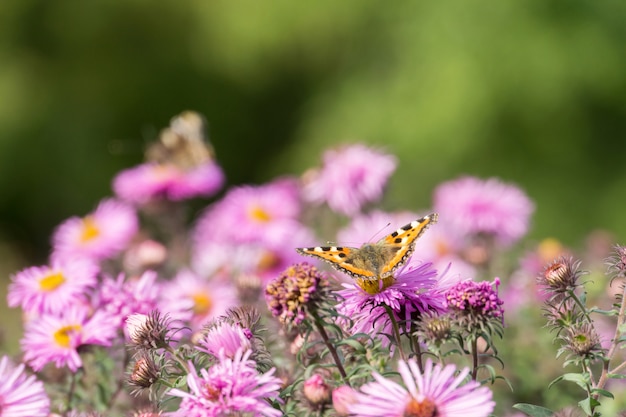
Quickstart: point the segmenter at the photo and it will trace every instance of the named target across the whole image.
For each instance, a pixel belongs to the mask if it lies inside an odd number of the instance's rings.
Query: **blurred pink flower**
[[[281,401],[279,397],[282,381],[274,375],[274,368],[261,375],[255,368],[255,362],[249,359],[251,350],[244,353],[240,350],[233,358],[224,358],[218,363],[208,369],[201,369],[198,373],[190,362],[191,369],[186,378],[189,392],[178,389],[172,389],[167,392],[168,395],[182,398],[179,410],[165,414],[172,417],[202,417],[236,415],[244,415],[264,417],[281,417],[283,413],[271,405],[267,400]]]
[[[275,234],[282,234],[285,227],[300,227],[297,218],[300,214],[301,209],[296,181],[290,179],[279,179],[271,183],[259,186],[242,186],[231,189],[222,199],[214,204],[200,216],[194,235],[196,244],[209,241],[215,241],[231,243],[263,242],[277,239]]]
[[[492,399],[492,392],[486,387],[481,387],[478,382],[472,381],[462,384],[469,373],[469,369],[465,368],[455,377],[456,367],[452,365],[443,366],[434,364],[431,359],[427,360],[424,367],[424,373],[420,372],[414,358],[407,361],[399,361],[398,370],[404,383],[404,387],[392,380],[384,377],[375,372],[373,374],[375,381],[365,384],[356,395],[355,404],[349,405],[350,415],[362,417],[401,417],[411,415],[427,415],[426,409],[430,415],[435,413],[439,417],[488,417],[493,410],[495,405]]]
[[[464,237],[486,234],[495,238],[497,243],[505,246],[513,244],[528,232],[530,217],[534,210],[534,204],[522,190],[514,185],[506,184],[495,178],[484,180],[473,177],[462,177],[462,178],[444,183],[438,186],[434,194],[434,209],[439,213],[441,222],[447,223],[450,228]]]
[[[211,280],[205,279],[190,270],[181,270],[172,281],[165,283],[161,292],[161,298],[159,302],[161,311],[169,315],[172,320],[179,320],[188,324],[194,332],[199,329],[210,320],[225,314],[229,309],[238,305],[237,291],[231,283],[217,279]]]
[[[223,186],[225,179],[222,169],[213,160],[188,170],[184,170],[172,164],[165,164],[145,163],[121,172],[113,179],[113,189],[118,197],[133,204],[142,205],[161,199],[176,201],[197,197],[209,197],[213,195]]]
[[[26,324],[24,336],[20,343],[24,354],[24,360],[36,371],[40,371],[47,363],[54,362],[57,368],[67,365],[72,372],[76,372],[82,365],[82,361],[78,352],[79,348],[85,345],[96,345],[109,346],[120,328],[112,321],[108,315],[101,311],[96,312],[90,317],[87,307],[72,306],[58,315],[46,314]]]
[[[89,257],[98,260],[107,259],[125,249],[138,230],[138,220],[135,210],[126,204],[112,199],[104,199],[98,206],[94,212],[82,218],[78,217],[73,217],[67,220],[57,227],[52,237],[53,245],[53,258]]]
[[[115,325],[122,328],[128,316],[135,313],[148,314],[157,308],[158,304],[158,299],[161,289],[161,285],[157,280],[157,274],[153,271],[146,271],[140,277],[134,276],[127,277],[123,274],[120,274],[117,279],[107,278],[102,283],[94,297],[94,304],[96,308],[101,309],[108,314]]]
[[[74,304],[87,302],[87,291],[96,285],[99,267],[89,259],[77,259],[53,260],[50,266],[36,266],[27,268],[14,275],[8,291],[8,303],[10,307],[20,306],[24,311],[35,316],[46,313],[62,311]]]
[[[321,203],[326,202],[333,211],[350,216],[359,213],[365,204],[377,201],[382,197],[384,189],[390,177],[396,169],[397,161],[395,157],[361,144],[354,144],[337,149],[327,150],[323,156],[323,166],[319,170],[306,174],[303,192],[304,198],[315,203]]]
[[[43,383],[39,381],[33,376],[28,376],[25,372],[25,367],[23,363],[16,367],[11,364],[7,356],[3,356],[0,360],[0,416],[5,417],[47,417],[50,409],[50,401],[45,391]]]

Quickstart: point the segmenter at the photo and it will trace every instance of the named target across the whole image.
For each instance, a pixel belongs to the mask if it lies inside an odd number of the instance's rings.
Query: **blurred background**
[[[434,185],[459,175],[496,176],[521,186],[537,204],[531,237],[553,236],[576,247],[593,228],[612,230],[618,240],[626,238],[626,194],[626,2],[550,1],[401,2],[382,8],[380,2],[359,0],[300,2],[281,0],[262,4],[252,1],[125,2],[8,0],[0,4],[0,238],[7,262],[27,264],[46,262],[52,229],[69,216],[89,213],[100,199],[111,194],[110,181],[118,171],[141,162],[145,145],[183,109],[196,109],[209,119],[211,139],[231,184],[264,182],[279,174],[299,174],[317,163],[324,148],[355,140],[382,146],[399,157],[401,164],[391,184],[385,208],[416,210],[429,207]]]
[[[103,197],[111,195],[110,181],[117,172],[142,162],[144,147],[181,111],[192,108],[208,117],[211,140],[230,184],[260,183],[285,174],[298,175],[318,163],[324,148],[360,140],[396,154],[401,161],[385,200],[385,209],[421,210],[430,207],[434,186],[463,174],[498,178],[520,185],[537,204],[530,240],[554,237],[571,247],[581,247],[592,230],[609,230],[616,242],[626,243],[626,48],[626,2],[565,0],[406,2],[385,3],[363,0],[301,2],[278,0],[271,2],[190,0],[182,2],[4,0],[0,5],[0,271],[2,278],[0,297],[5,300],[8,275],[26,266],[46,263],[52,229],[70,216],[88,214]],[[538,388],[531,378],[535,361],[529,357],[525,365],[526,399],[532,401]],[[15,329],[20,329],[19,311],[14,309]]]

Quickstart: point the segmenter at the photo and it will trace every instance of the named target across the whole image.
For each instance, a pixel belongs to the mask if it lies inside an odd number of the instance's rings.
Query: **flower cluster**
[[[607,262],[613,300],[607,302],[602,289],[589,288],[573,252],[554,239],[546,239],[523,254],[519,264],[510,264],[509,250],[527,234],[535,204],[520,188],[493,178],[485,180],[468,176],[442,183],[433,192],[432,210],[386,212],[375,208],[400,160],[384,151],[361,144],[347,145],[325,151],[320,166],[304,171],[300,177],[281,177],[263,184],[234,186],[217,195],[226,180],[205,134],[203,117],[191,111],[176,116],[147,150],[145,163],[119,173],[113,181],[114,197],[104,198],[91,213],[66,219],[53,231],[51,257],[42,265],[26,267],[12,276],[7,297],[9,307],[22,308],[24,324],[20,364],[13,366],[6,357],[0,358],[0,417],[51,416],[266,416],[340,416],[439,417],[504,415],[511,400],[497,405],[495,399],[510,395],[502,379],[521,388],[524,398],[539,398],[536,385],[510,372],[511,357],[518,353],[533,354],[542,341],[519,323],[542,319],[531,310],[545,300],[544,315],[566,363],[581,370],[560,377],[586,390],[580,407],[589,416],[598,417],[601,400],[610,396],[626,366],[622,348],[625,337],[626,248],[618,245]],[[196,218],[190,218],[186,200],[212,197]],[[499,344],[505,333],[504,308],[507,312],[506,335],[528,349],[501,349]],[[533,416],[550,414],[537,406],[523,404],[518,407]]]

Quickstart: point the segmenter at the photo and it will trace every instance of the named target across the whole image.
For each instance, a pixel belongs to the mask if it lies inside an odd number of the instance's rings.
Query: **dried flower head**
[[[130,315],[126,320],[126,329],[132,346],[136,348],[149,349],[166,348],[169,343],[169,319],[167,315],[162,318],[159,310],[154,310],[148,315],[138,313]]]
[[[273,315],[278,318],[284,324],[289,325],[293,324],[298,325],[302,323],[307,317],[308,310],[315,309],[319,303],[323,298],[328,286],[327,278],[315,267],[307,263],[300,263],[290,267],[274,280],[269,283],[266,288],[266,300],[269,308]]]
[[[567,350],[577,357],[593,359],[603,354],[603,350],[601,346],[599,337],[592,324],[586,322],[569,327],[566,334],[560,338],[565,342],[563,348]]]
[[[130,392],[135,397],[145,390],[150,388],[160,377],[160,369],[151,356],[146,352],[141,352],[132,366],[132,368],[127,377],[127,383],[134,389]]]
[[[607,266],[607,275],[612,276],[612,278],[622,277],[626,277],[626,246],[616,245],[614,247],[614,252],[604,261]]]
[[[421,340],[433,345],[438,346],[447,341],[452,337],[452,323],[450,317],[447,315],[441,315],[434,313],[427,313],[422,315],[418,327],[417,333],[420,337]]]
[[[580,262],[571,257],[562,256],[554,260],[546,266],[540,275],[537,279],[537,283],[545,288],[549,292],[553,292],[559,294],[574,290],[578,285],[578,280],[585,272],[579,270]]]

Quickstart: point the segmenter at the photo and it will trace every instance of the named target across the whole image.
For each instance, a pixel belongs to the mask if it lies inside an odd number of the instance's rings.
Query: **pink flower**
[[[318,203],[326,202],[333,211],[347,215],[353,215],[359,212],[365,204],[377,201],[381,198],[388,179],[395,170],[397,162],[395,157],[370,148],[362,144],[352,144],[339,149],[325,151],[323,158],[323,165],[321,169],[310,174],[306,181],[303,192],[304,197],[311,202]]]
[[[500,245],[511,245],[526,234],[528,230],[530,217],[534,209],[534,205],[523,191],[514,185],[506,184],[495,178],[484,180],[473,177],[464,177],[459,179],[443,183],[435,190],[434,199],[434,208],[439,213],[441,221],[448,223],[450,228],[457,231],[462,237],[473,236],[483,234],[493,236]]]
[[[245,329],[238,325],[234,325],[224,321],[216,324],[212,327],[208,329],[202,338],[198,343],[197,349],[215,357],[220,357],[233,358],[238,351],[244,351],[252,349],[252,344],[250,340],[253,336],[249,329]]]
[[[94,305],[108,314],[116,326],[122,327],[125,321],[128,316],[135,313],[148,314],[157,308],[158,298],[160,290],[160,286],[157,280],[157,274],[153,271],[146,271],[139,277],[133,277],[127,278],[121,273],[116,280],[109,278],[105,279],[99,289],[99,291],[96,295]]]
[[[0,360],[0,416],[5,417],[47,417],[50,409],[50,401],[45,391],[43,383],[39,381],[33,376],[27,376],[24,370],[25,366],[21,363],[18,367],[14,367],[4,355]]]
[[[352,284],[343,284],[344,289],[338,292],[343,299],[336,307],[337,311],[342,315],[350,318],[353,325],[349,332],[354,334],[362,332],[369,333],[375,327],[379,333],[387,331],[391,334],[391,322],[384,307],[385,305],[391,308],[398,321],[409,322],[412,314],[433,311],[443,312],[445,300],[442,289],[438,287],[437,272],[432,268],[432,264],[411,260],[395,276],[381,280],[357,280]],[[388,343],[388,339],[384,339],[384,343]]]
[[[414,358],[406,361],[399,361],[398,370],[405,385],[403,386],[376,373],[372,373],[375,381],[362,386],[360,392],[356,394],[356,402],[348,407],[352,415],[360,417],[401,417],[411,415],[436,415],[440,417],[487,417],[493,411],[495,404],[492,400],[492,392],[486,387],[481,387],[479,383],[472,381],[462,384],[470,372],[466,367],[455,377],[455,365],[448,365],[444,367],[435,364],[429,359],[425,362],[424,373],[420,372]]]
[[[211,241],[234,243],[264,242],[274,240],[283,233],[285,228],[298,226],[297,218],[300,213],[300,204],[296,182],[290,179],[280,179],[268,184],[257,186],[241,186],[230,190],[223,199],[213,205],[200,217],[195,233],[195,240],[198,244],[202,242]]]
[[[98,266],[92,262],[85,259],[67,259],[65,260],[54,260],[50,266],[38,266],[26,268],[12,277],[12,282],[9,286],[8,297],[8,304],[12,307],[20,306],[24,311],[36,315],[53,312],[60,312],[74,304],[87,302],[87,292],[97,283]]]
[[[188,392],[178,389],[171,389],[167,394],[182,398],[179,409],[166,415],[173,417],[216,417],[228,415],[252,415],[262,417],[279,417],[283,415],[281,411],[271,406],[268,400],[279,401],[279,391],[281,387],[281,380],[273,375],[274,369],[260,375],[255,368],[255,363],[249,359],[251,351],[239,351],[232,359],[226,358],[209,369],[201,369],[199,373],[193,368],[193,364],[189,364],[191,370],[187,376]]]
[[[137,205],[144,205],[151,202],[163,199],[167,200],[178,201],[196,197],[209,197],[213,195],[223,186],[225,178],[222,170],[213,160],[187,170],[184,170],[172,164],[164,164],[146,163],[120,172],[113,180],[113,188],[117,196],[124,200]]]
[[[54,362],[57,368],[67,365],[70,370],[74,372],[83,365],[78,350],[83,345],[96,345],[109,346],[117,333],[118,327],[111,321],[109,316],[100,311],[96,312],[90,318],[87,308],[74,306],[57,315],[44,315],[27,323],[24,336],[20,343],[24,354],[24,360],[36,371],[40,371],[48,362]]]
[[[229,308],[235,307],[238,303],[237,290],[228,282],[217,280],[206,280],[189,270],[181,270],[172,281],[164,284],[160,301],[161,311],[168,314],[172,320],[180,320],[189,324],[192,330],[199,330],[205,323],[226,313]]]
[[[124,203],[111,199],[105,199],[98,206],[94,212],[82,218],[73,217],[60,224],[52,237],[54,250],[53,258],[58,257],[88,257],[97,260],[107,259],[125,249],[138,230],[138,219],[134,209]]]

